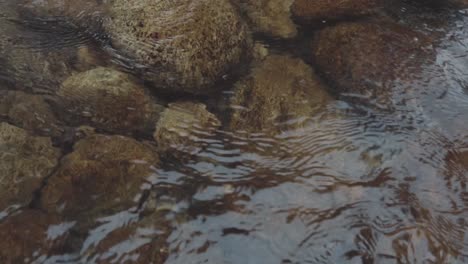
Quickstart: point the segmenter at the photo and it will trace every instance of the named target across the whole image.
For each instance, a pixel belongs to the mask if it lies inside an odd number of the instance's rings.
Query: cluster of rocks
[[[1,196],[0,211],[11,213],[0,224],[0,234],[4,237],[0,259],[12,264],[69,249],[67,234],[61,234],[51,239],[45,236],[48,226],[65,221],[78,221],[74,232],[83,235],[92,228],[96,219],[127,210],[138,210],[160,163],[160,157],[179,151],[192,155],[204,148],[202,137],[215,134],[219,128],[250,133],[263,132],[273,137],[283,131],[303,127],[307,118],[319,112],[336,96],[356,98],[389,108],[394,105],[393,92],[399,84],[413,81],[422,70],[422,66],[434,60],[432,37],[401,24],[384,15],[388,1],[374,0],[313,1],[305,0],[182,0],[42,1],[21,0],[15,5],[5,3],[0,18],[0,63],[4,64],[0,70],[1,84],[8,89],[0,89],[0,184]],[[252,33],[259,33],[275,38],[292,39],[300,33],[300,28],[320,28],[309,42],[310,57],[301,58],[290,54],[278,54],[256,44]],[[179,95],[213,95],[225,88],[233,79],[230,114],[226,121],[211,112],[211,108],[199,101],[170,100]],[[140,229],[155,225],[165,231],[169,224],[156,212],[146,219],[117,230],[95,248],[106,252],[128,236],[137,236]],[[33,40],[42,40],[54,34],[79,36],[63,47],[31,47],[20,37],[38,21],[30,18],[44,19],[55,26],[44,35],[44,28],[34,28]],[[167,252],[163,251],[164,235],[152,234],[145,248],[158,248],[159,251],[138,249],[146,252],[135,263],[161,262]],[[65,137],[71,127],[82,134],[72,139],[73,148],[67,154],[51,141]],[[468,7],[468,0],[447,1],[453,6]],[[236,77],[241,67],[250,64],[249,72]],[[117,260],[95,258],[96,263],[110,263]],[[23,21],[26,17],[30,23],[20,24],[11,21]],[[322,21],[334,21],[330,26],[324,26]]]

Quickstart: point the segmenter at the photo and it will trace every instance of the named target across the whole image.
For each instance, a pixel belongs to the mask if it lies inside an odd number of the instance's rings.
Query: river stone
[[[297,30],[296,26],[292,20],[290,8],[294,1],[295,0],[235,0],[234,2],[246,16],[251,24],[254,31],[264,33],[274,37],[287,38],[291,38],[297,36]]]
[[[230,124],[230,129],[239,131],[256,132],[277,133],[283,129],[300,127],[302,122],[298,120],[306,119],[315,113],[328,102],[330,98],[326,91],[326,88],[312,68],[299,59],[283,55],[269,55],[265,60],[259,63],[252,69],[250,75],[235,84],[235,89],[231,104],[233,108]],[[293,120],[295,122],[287,122]]]
[[[0,91],[0,116],[4,117],[14,125],[39,135],[57,137],[61,134],[62,129],[60,127],[60,123],[51,109],[48,103],[44,100],[43,96],[29,94],[19,91],[8,91]]]
[[[14,263],[44,263],[45,258],[58,253],[63,249],[65,239],[68,235],[67,230],[59,226],[61,224],[59,220],[56,216],[48,215],[38,210],[27,209],[17,214],[11,216],[0,223],[0,249],[0,261],[5,264]]]
[[[193,154],[199,151],[203,146],[203,138],[205,138],[211,134],[220,126],[220,122],[215,115],[211,113],[206,109],[206,105],[200,103],[186,102],[177,102],[169,104],[168,108],[162,113],[159,121],[157,122],[155,131],[153,136],[157,143],[160,151],[165,152],[172,150],[179,150]]]
[[[109,136],[97,134],[88,137],[76,143],[71,153],[65,156],[56,172],[48,181],[42,192],[41,199],[41,205],[46,211],[60,213],[67,217],[99,216],[105,213],[111,213],[137,206],[139,202],[139,197],[148,184],[145,180],[154,173],[153,168],[159,161],[158,157],[150,146],[139,142],[131,138],[120,136]]]
[[[36,137],[29,135],[27,131],[3,122],[0,125],[0,212],[10,206],[24,206],[30,203],[33,197],[33,193],[40,188],[43,181],[53,170],[57,163],[60,156],[60,151],[52,146],[50,138],[44,137]]]
[[[109,4],[110,17],[104,21],[104,27],[110,38],[112,46],[129,61],[143,78],[162,90],[169,92],[186,92],[196,94],[208,93],[211,89],[213,84],[227,74],[232,67],[240,62],[244,54],[249,53],[250,42],[246,27],[229,0],[162,0],[158,1],[146,0],[135,1],[115,0]]]
[[[144,87],[137,82],[133,77],[125,73],[109,68],[100,67],[81,73],[75,74],[63,82],[57,94],[60,98],[59,103],[63,109],[64,119],[74,124],[81,124],[85,123],[94,127],[107,131],[118,133],[130,134],[133,132],[144,132],[151,134],[155,124],[159,117],[160,112],[164,109],[159,103],[146,92]]]
[[[342,0],[338,1],[322,0],[295,0],[291,8],[292,15],[302,20],[309,21],[315,21],[332,19],[332,20],[371,14],[381,7],[384,1],[380,0]]]
[[[383,108],[392,108],[392,93],[394,89],[405,89],[400,94],[411,88],[409,84],[416,80],[418,75],[423,69],[424,65],[433,60],[431,41],[429,37],[405,27],[389,22],[364,21],[358,22],[343,23],[332,27],[326,28],[317,34],[313,43],[313,59],[318,68],[334,89],[338,95],[346,95],[348,99],[353,99]]]

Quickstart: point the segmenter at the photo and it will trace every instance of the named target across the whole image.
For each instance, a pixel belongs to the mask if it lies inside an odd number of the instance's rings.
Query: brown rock
[[[250,54],[249,47],[250,43],[247,29],[229,0],[164,0],[160,1],[144,0],[137,3],[124,0],[116,0],[111,2],[109,7],[110,17],[104,21],[104,28],[110,36],[113,47],[126,58],[145,79],[157,87],[168,92],[185,92],[197,94],[209,92],[212,85],[230,71],[231,68],[240,62],[244,54]]]
[[[372,13],[382,6],[383,0],[342,0],[338,1],[322,0],[295,0],[291,8],[291,10],[294,16],[302,20],[309,20],[316,21],[320,20],[337,19],[367,15]]]
[[[213,133],[221,124],[215,115],[209,112],[204,104],[188,102],[178,102],[174,103],[171,103],[167,109],[161,114],[161,117],[156,126],[155,132],[153,136],[157,143],[160,151],[164,152],[172,150],[181,150],[192,154],[198,152],[203,146],[203,142],[202,138],[206,137],[208,133]]]
[[[67,235],[67,230],[54,230],[53,226],[60,224],[59,219],[54,216],[47,215],[39,211],[29,209],[11,216],[0,223],[0,235],[2,238],[0,241],[0,261],[5,264],[16,263],[42,263],[48,257],[59,252],[62,248]]]
[[[432,52],[431,40],[427,36],[402,26],[387,22],[365,21],[366,22],[344,23],[323,30],[316,35],[313,45],[313,59],[317,66],[338,94],[347,94],[358,100],[364,100],[385,108],[392,106],[392,93],[395,88],[406,90],[412,86],[405,84],[415,80],[422,70],[424,65],[433,60],[434,56]],[[402,94],[406,91],[398,91]]]
[[[326,87],[322,83],[312,68],[299,59],[281,55],[271,55],[261,62],[253,68],[249,76],[238,82],[235,86],[235,93],[232,99],[233,112],[230,123],[230,129],[235,130],[254,132],[265,132],[269,134],[275,134],[285,129],[300,127],[303,120],[318,112],[320,108],[324,106],[330,98],[326,91]],[[289,120],[293,120],[293,122],[286,122]]]
[[[296,36],[297,32],[296,26],[291,19],[291,13],[290,8],[294,1],[295,0],[235,0],[234,2],[247,17],[254,31],[261,32],[275,37],[286,38],[291,38]]]
[[[100,129],[111,132],[128,134],[134,132],[146,132],[150,135],[159,117],[160,112],[164,109],[156,100],[146,93],[145,88],[136,82],[134,78],[127,74],[110,68],[99,67],[95,69],[74,75],[64,81],[57,94],[60,98],[59,102],[65,111],[63,111],[64,119],[75,125],[86,123]]]
[[[0,91],[0,116],[4,116],[11,123],[24,129],[40,135],[56,137],[61,134],[60,122],[56,118],[49,105],[42,96],[29,94],[19,91]]]
[[[96,134],[88,137],[75,144],[73,152],[65,157],[56,173],[50,178],[42,193],[41,200],[41,206],[49,212],[57,212],[69,217],[95,216],[130,208],[137,205],[144,186],[148,184],[145,179],[154,173],[152,168],[160,161],[151,147],[130,138],[119,136],[109,136]]]
[[[40,188],[45,177],[49,175],[57,164],[60,155],[60,151],[52,146],[50,139],[45,137],[34,137],[30,135],[23,129],[4,123],[0,123],[0,212],[6,208],[12,206],[24,206],[30,203],[33,197],[33,193]]]

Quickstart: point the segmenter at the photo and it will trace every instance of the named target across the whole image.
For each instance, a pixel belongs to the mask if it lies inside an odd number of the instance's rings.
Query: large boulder
[[[133,77],[125,73],[109,68],[99,67],[95,69],[73,75],[63,82],[57,93],[59,97],[58,103],[63,110],[64,119],[73,124],[78,125],[85,123],[106,131],[128,134],[134,132],[140,132],[151,134],[158,119],[160,113],[164,108],[153,98],[146,92],[144,87],[137,82]]]
[[[254,31],[263,33],[274,37],[287,38],[291,38],[297,36],[297,28],[291,18],[291,13],[290,8],[294,1],[295,0],[235,0],[234,2],[249,21]]]
[[[43,96],[30,94],[19,91],[11,91],[5,90],[0,92],[0,118],[2,116],[14,125],[39,135],[56,137],[60,135],[62,131],[60,127],[60,123],[51,109],[48,103],[44,100]]]
[[[309,117],[316,113],[327,103],[330,98],[326,91],[326,88],[312,68],[300,59],[282,55],[270,55],[256,65],[248,76],[238,82],[235,86],[235,90],[231,102],[233,110],[229,126],[233,130],[252,132],[265,132],[269,134],[276,134],[281,131],[287,129],[300,127],[304,122]]]
[[[16,263],[44,263],[47,258],[62,251],[64,247],[64,243],[68,235],[68,230],[62,226],[59,217],[48,215],[38,210],[27,209],[17,214],[11,216],[0,223],[0,235],[2,238],[0,241],[0,261],[5,264]]]
[[[44,179],[51,174],[53,170],[58,163],[58,159],[60,156],[60,151],[52,146],[50,139],[45,137],[37,137],[31,136],[27,131],[11,125],[7,123],[0,123],[0,212],[9,207],[16,207],[28,205],[31,201],[35,191],[39,190]]]
[[[138,206],[139,198],[147,185],[146,179],[154,173],[154,166],[158,165],[159,159],[152,147],[139,142],[133,139],[121,136],[109,136],[96,134],[82,140],[75,144],[73,152],[64,157],[60,166],[48,181],[41,194],[41,207],[49,212],[59,213],[68,219],[73,219],[77,217],[81,220],[87,217],[101,216]]]
[[[135,1],[115,0],[109,3],[109,18],[104,20],[103,27],[109,36],[111,45],[122,58],[124,62],[130,63],[135,71],[143,76],[143,78],[162,90],[169,92],[186,92],[196,94],[207,93],[215,82],[222,79],[224,75],[229,73],[231,68],[240,62],[244,54],[248,52],[250,43],[247,29],[229,0],[163,0],[159,1],[145,0]]]
[[[431,39],[427,36],[400,25],[389,22],[364,21],[344,23],[324,29],[317,34],[313,43],[313,60],[321,72],[334,89],[335,94],[346,95],[347,98],[369,103],[382,108],[393,108],[393,92],[403,94],[411,89],[418,76],[423,70],[425,65],[434,59]]]
[[[338,1],[322,0],[295,0],[291,8],[291,11],[294,17],[304,21],[309,21],[332,20],[367,15],[374,13],[377,9],[381,8],[384,1],[380,0],[342,0]]]
[[[158,145],[159,151],[164,152],[173,151],[177,150],[192,154],[194,154],[199,151],[203,146],[204,138],[215,132],[216,129],[221,125],[220,122],[215,115],[209,112],[204,104],[188,102],[177,102],[169,104],[169,107],[161,114],[161,118],[156,125],[156,128],[153,136]]]

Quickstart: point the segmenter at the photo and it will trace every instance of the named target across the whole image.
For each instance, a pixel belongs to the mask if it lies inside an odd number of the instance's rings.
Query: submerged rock
[[[45,137],[35,137],[30,135],[23,129],[4,123],[0,123],[0,212],[10,206],[23,206],[29,204],[33,197],[33,193],[40,188],[45,177],[49,175],[57,164],[60,156],[60,151],[52,146],[50,139]]]
[[[65,156],[60,167],[48,181],[42,192],[41,199],[41,205],[46,211],[59,213],[69,218],[100,215],[130,208],[138,205],[140,196],[146,184],[146,179],[154,173],[153,168],[160,160],[151,147],[133,139],[121,136],[109,136],[96,134],[88,137],[75,144],[73,152]]]
[[[316,36],[313,45],[313,59],[318,68],[332,85],[337,94],[346,94],[357,100],[369,102],[380,107],[387,108],[392,106],[392,92],[396,89],[406,90],[411,88],[410,83],[415,80],[422,71],[424,66],[433,59],[431,41],[429,37],[402,26],[387,22],[366,21],[360,22],[343,23],[320,31]],[[406,91],[399,91],[401,94]]]
[[[200,150],[203,144],[203,138],[208,136],[216,130],[220,126],[220,122],[215,115],[209,112],[204,104],[188,102],[178,102],[169,104],[169,107],[161,114],[161,118],[156,125],[156,128],[153,136],[157,143],[160,151],[165,152],[171,150],[179,150],[193,154]]]
[[[238,82],[235,86],[235,91],[231,103],[233,107],[233,112],[230,123],[230,129],[251,132],[265,132],[269,134],[274,134],[284,129],[300,127],[302,122],[313,114],[318,112],[320,108],[324,106],[330,98],[326,91],[326,87],[322,83],[312,68],[299,59],[281,55],[271,55],[261,62],[253,68],[249,76]]]
[[[253,30],[277,37],[284,38],[291,38],[296,36],[297,32],[296,26],[292,20],[290,8],[294,1],[295,0],[235,0],[234,2],[246,16],[252,25]]]
[[[19,91],[0,91],[0,116],[4,116],[8,121],[15,125],[39,135],[58,137],[61,133],[60,123],[51,109],[49,105],[42,96],[29,94]]]
[[[210,87],[224,75],[229,73],[230,68],[240,62],[244,54],[248,54],[250,42],[246,27],[240,18],[235,9],[228,0],[170,0],[154,1],[148,0],[140,1],[114,0],[109,5],[109,19],[105,20],[103,26],[110,38],[112,46],[126,59],[143,78],[162,90],[169,92],[186,92],[196,94],[208,93]]]
[[[56,216],[47,215],[40,211],[28,209],[12,216],[0,223],[0,235],[2,238],[0,241],[0,259],[2,263],[43,263],[49,257],[60,252],[63,248],[65,240],[68,234],[66,229],[60,226],[59,220]]]
[[[310,21],[316,21],[332,19],[336,19],[366,15],[371,14],[381,7],[384,1],[380,0],[342,0],[338,1],[322,0],[295,0],[291,8],[291,11],[293,15],[301,20]]]
[[[146,93],[145,88],[136,82],[134,78],[127,74],[110,68],[99,67],[99,68],[76,74],[64,81],[57,93],[60,99],[58,101],[63,111],[64,119],[74,124],[81,124],[86,123],[100,129],[107,131],[119,133],[145,132],[150,135],[159,117],[160,112],[164,109],[156,100]]]

